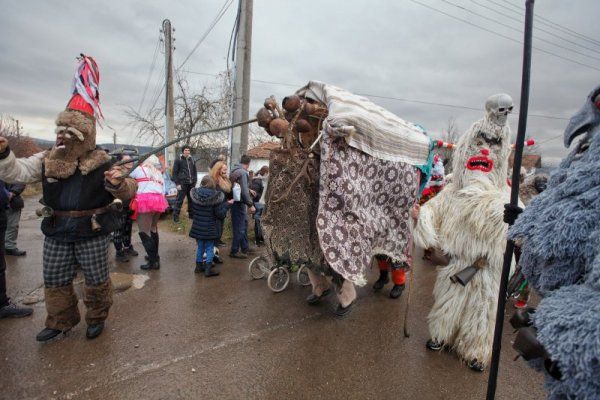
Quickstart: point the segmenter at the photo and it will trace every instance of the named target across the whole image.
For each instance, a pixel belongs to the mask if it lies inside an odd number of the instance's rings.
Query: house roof
[[[271,150],[278,148],[281,144],[278,142],[266,142],[248,150],[246,154],[252,159],[269,159],[270,154]]]

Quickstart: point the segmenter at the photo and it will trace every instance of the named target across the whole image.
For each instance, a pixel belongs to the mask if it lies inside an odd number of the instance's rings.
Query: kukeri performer
[[[50,150],[36,154],[28,158],[17,158],[10,150],[6,139],[0,137],[0,179],[10,182],[32,183],[41,181],[43,189],[44,218],[41,227],[45,236],[43,248],[43,269],[47,315],[46,326],[35,338],[39,341],[44,342],[70,330],[80,322],[77,298],[73,286],[77,266],[81,267],[85,279],[84,300],[87,310],[85,318],[88,325],[86,335],[90,340],[101,334],[112,302],[112,289],[109,274],[108,247],[111,241],[110,233],[118,227],[119,217],[114,205],[115,198],[126,202],[135,194],[136,182],[125,175],[120,167],[111,167],[111,157],[103,150],[96,147],[96,118],[102,115],[99,106],[99,70],[93,58],[82,55],[73,84],[73,93],[65,111],[61,112],[56,119],[56,142]]]
[[[438,195],[421,206],[414,232],[415,243],[424,248],[438,248],[449,257],[449,265],[439,266],[437,278],[434,288],[434,305],[428,317],[428,321],[431,338],[426,345],[428,349],[436,351],[445,347],[452,348],[474,371],[483,371],[491,356],[499,286],[506,240],[507,225],[503,221],[504,204],[509,202],[510,189],[507,183],[508,158],[511,150],[509,127],[506,122],[508,113],[513,109],[512,99],[506,94],[490,96],[486,102],[486,114],[484,118],[474,123],[458,141],[453,160],[453,178]],[[455,275],[468,268],[475,272],[471,280],[464,285],[457,283]]]

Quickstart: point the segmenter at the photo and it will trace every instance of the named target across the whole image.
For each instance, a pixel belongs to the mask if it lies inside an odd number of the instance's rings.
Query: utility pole
[[[173,72],[172,53],[173,49],[172,42],[172,30],[170,20],[166,19],[163,22],[162,28],[164,36],[165,50],[165,62],[166,80],[165,84],[166,90],[166,101],[165,114],[166,118],[165,131],[165,143],[166,143],[174,139],[174,106],[173,83]],[[170,146],[165,149],[165,167],[168,167],[175,159],[175,146]]]
[[[17,133],[17,137],[20,136],[20,127],[19,120],[16,120],[16,127]]]
[[[253,7],[253,0],[240,0],[240,19],[236,44],[236,53],[233,110],[233,124],[249,119],[250,91],[251,61],[252,25]],[[230,151],[231,157],[230,164],[239,162],[241,155],[246,153],[248,146],[248,124],[241,127],[234,128],[231,137]]]
[[[117,140],[117,135],[115,130],[113,133],[113,143],[115,147],[116,150]]]

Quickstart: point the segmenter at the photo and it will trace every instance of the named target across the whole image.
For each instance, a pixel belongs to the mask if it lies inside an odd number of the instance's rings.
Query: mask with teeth
[[[80,158],[96,148],[96,138],[95,119],[91,116],[80,111],[67,109],[59,114],[56,121],[56,141],[45,161],[45,172],[46,176],[54,178],[63,179],[72,175],[77,167]]]
[[[506,186],[508,159],[511,150],[510,139],[510,129],[507,123],[500,124],[496,114],[488,109],[490,99],[499,96],[508,96],[506,95],[497,95],[489,98],[486,104],[486,114],[484,118],[474,123],[467,132],[460,137],[453,154],[453,175],[456,186],[460,188],[473,184],[484,183],[493,185],[503,190]],[[501,104],[496,101],[496,105]]]

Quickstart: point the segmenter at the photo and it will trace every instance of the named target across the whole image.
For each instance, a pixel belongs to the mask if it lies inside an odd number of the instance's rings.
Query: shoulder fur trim
[[[96,149],[91,151],[80,157],[79,162],[79,168],[82,174],[82,175],[86,175],[103,165],[111,160],[111,158],[104,150]]]
[[[69,177],[74,174],[77,167],[77,161],[69,161],[69,160],[46,157],[44,160],[45,176],[49,178],[61,179],[65,179]]]

